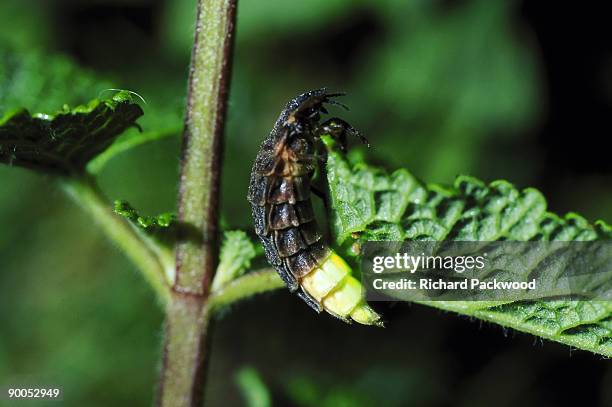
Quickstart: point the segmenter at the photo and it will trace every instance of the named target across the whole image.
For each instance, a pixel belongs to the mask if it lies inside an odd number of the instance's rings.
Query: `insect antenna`
[[[344,96],[348,93],[344,92],[338,92],[334,93],[327,93],[326,92],[325,97],[330,98],[338,97],[340,96]]]
[[[326,93],[324,102],[331,104],[329,105],[334,105],[342,107],[344,109],[349,110],[348,106],[343,103],[337,101],[332,98],[336,98],[340,96],[346,96],[346,92],[337,92],[335,93]]]
[[[325,94],[325,98],[324,102],[327,103],[339,106],[343,108],[348,111],[349,110],[348,106],[344,104],[333,99],[333,98],[342,96],[346,96],[346,92],[337,92],[335,93],[331,93]]]
[[[339,106],[348,111],[350,110],[348,106],[342,103],[335,100],[328,100],[326,103]]]

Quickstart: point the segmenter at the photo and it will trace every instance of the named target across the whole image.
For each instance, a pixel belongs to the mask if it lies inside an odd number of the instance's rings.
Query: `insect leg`
[[[331,207],[329,199],[329,195],[325,192],[328,188],[325,163],[327,159],[327,153],[324,149],[319,153],[315,153],[312,157],[320,162],[315,171],[311,176],[310,191],[319,198],[320,198],[323,204],[324,210],[328,217],[327,219],[330,219]],[[326,235],[327,240],[331,240],[332,235],[331,228],[331,223],[327,220]]]
[[[346,150],[347,141],[346,135],[349,134],[359,138],[361,142],[365,144],[369,147],[370,145],[367,139],[357,130],[347,122],[342,119],[334,117],[320,124],[315,131],[317,136],[328,134],[335,138],[340,144],[341,150]]]
[[[332,238],[331,222],[329,220],[329,215],[331,212],[331,207],[329,201],[329,196],[321,189],[311,184],[310,189],[313,194],[320,198],[323,204],[325,212],[328,216],[326,224],[326,230],[325,237],[329,242]]]
[[[328,193],[326,193],[328,187],[325,163],[326,152],[324,150],[321,155],[315,156],[322,161],[321,164],[316,167],[316,171],[311,176],[310,181],[310,191],[319,198],[320,198],[323,204],[323,208],[327,216],[326,236],[327,240],[331,240],[332,235],[331,230],[331,223],[329,222],[331,211],[330,199]]]

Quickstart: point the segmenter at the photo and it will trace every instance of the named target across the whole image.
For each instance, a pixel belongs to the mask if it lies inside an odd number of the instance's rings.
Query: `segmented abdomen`
[[[267,259],[285,282],[291,291],[301,290],[297,294],[317,311],[325,310],[331,314],[346,321],[354,320],[367,325],[380,324],[380,316],[368,306],[363,299],[363,286],[351,274],[351,269],[342,258],[330,249],[318,230],[310,198],[310,176],[299,163],[295,163],[292,171],[287,172],[287,166],[262,165],[262,162],[271,163],[271,153],[264,147],[255,163],[251,179],[248,198],[251,203],[256,232],[262,241]]]

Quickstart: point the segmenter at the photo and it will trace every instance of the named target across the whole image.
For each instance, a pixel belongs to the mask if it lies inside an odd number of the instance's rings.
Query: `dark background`
[[[229,108],[222,201],[223,224],[231,228],[251,228],[246,194],[250,163],[284,103],[303,90],[324,86],[348,91],[346,118],[367,135],[374,147],[368,153],[372,162],[384,162],[388,168],[405,167],[426,182],[451,183],[457,174],[471,174],[488,181],[503,177],[520,187],[533,186],[544,192],[553,213],[577,212],[591,220],[612,220],[612,161],[610,151],[612,88],[612,28],[604,6],[588,2],[563,5],[534,1],[458,1],[244,0],[239,4],[235,64]],[[381,306],[389,324],[385,330],[345,325],[324,315],[318,316],[284,290],[237,305],[215,325],[207,395],[210,406],[242,404],[235,377],[246,368],[256,371],[278,405],[322,406],[423,405],[509,406],[612,405],[612,367],[601,357],[418,305]],[[65,386],[65,405],[150,405],[156,384],[163,316],[147,286],[123,256],[47,178],[20,169],[0,167],[0,384],[25,377]],[[174,210],[182,112],[193,24],[194,1],[101,0],[59,1],[3,0],[0,4],[0,46],[42,63],[31,62],[19,93],[0,72],[0,113],[20,105],[53,111],[66,102],[83,103],[108,88],[134,89],[147,100],[142,127],[163,134],[159,141],[138,147],[111,160],[99,176],[103,189],[111,199],[126,199],[148,214]],[[36,79],[49,72],[47,61],[57,54],[88,70],[90,93],[74,100],[58,85],[50,92],[39,92]]]

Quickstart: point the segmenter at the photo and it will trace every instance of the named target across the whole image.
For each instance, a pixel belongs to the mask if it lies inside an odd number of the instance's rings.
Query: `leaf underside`
[[[110,146],[117,137],[128,128],[135,126],[135,121],[144,113],[128,92],[122,91],[115,94],[112,98],[101,100],[93,100],[89,104],[71,109],[67,107],[54,115],[32,114],[23,109],[6,114],[0,121],[0,162],[10,165],[20,166],[45,172],[65,174],[83,171],[89,161]]]
[[[256,257],[257,252],[253,242],[244,231],[236,230],[224,231],[224,238],[221,246],[219,262],[214,278],[212,288],[213,291],[222,287],[246,272],[250,268],[252,259]]]
[[[592,225],[574,212],[561,217],[546,211],[547,204],[541,193],[531,187],[520,191],[507,181],[496,181],[486,184],[472,177],[459,176],[452,187],[425,185],[403,168],[390,174],[361,162],[351,163],[341,154],[332,148],[333,141],[326,139],[330,150],[327,163],[327,170],[333,209],[334,230],[338,245],[344,248],[347,256],[355,256],[354,245],[366,241],[440,240],[471,241],[493,241],[500,240],[523,241],[584,241],[612,239],[612,228],[601,220]],[[427,305],[492,322],[582,349],[612,357],[612,302],[563,299],[511,302],[503,304],[474,301],[429,301],[421,302]]]

